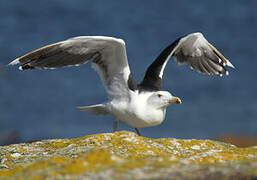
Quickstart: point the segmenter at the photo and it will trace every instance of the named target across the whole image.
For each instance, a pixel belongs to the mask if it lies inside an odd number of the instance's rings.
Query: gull
[[[112,37],[98,36],[81,36],[72,38],[42,47],[26,54],[12,61],[9,65],[21,64],[19,70],[37,69],[53,69],[68,66],[77,66],[85,64],[91,60],[92,68],[96,70],[108,94],[108,100],[100,104],[76,107],[78,110],[88,112],[97,115],[105,115],[109,114],[114,116],[113,128],[114,132],[117,130],[119,120],[134,128],[139,136],[140,135],[139,128],[154,126],[161,124],[165,118],[166,112],[166,108],[173,103],[181,104],[181,99],[172,95],[170,92],[162,90],[162,81],[163,73],[167,63],[172,55],[179,65],[186,64],[190,67],[198,72],[205,74],[222,76],[223,74],[228,75],[227,66],[234,68],[231,62],[227,59],[211,44],[206,40],[202,33],[197,32],[180,37],[163,50],[160,54],[147,69],[144,77],[141,83],[137,84],[132,77],[127,58],[125,43],[122,39]]]

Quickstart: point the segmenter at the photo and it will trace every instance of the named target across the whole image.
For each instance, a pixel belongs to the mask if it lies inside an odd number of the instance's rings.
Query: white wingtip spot
[[[224,75],[220,73],[219,76],[222,77]]]
[[[16,59],[9,63],[8,65],[15,65],[20,63],[19,58],[16,58]]]
[[[23,70],[22,66],[19,66],[19,70]]]
[[[234,68],[235,68],[233,64],[229,61],[227,59],[227,66]]]
[[[220,64],[222,61],[221,59],[218,60]]]
[[[229,75],[229,72],[227,71],[224,73],[227,75]]]

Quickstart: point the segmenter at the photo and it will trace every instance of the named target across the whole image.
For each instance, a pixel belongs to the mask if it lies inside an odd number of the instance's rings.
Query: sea
[[[200,74],[185,66],[178,66],[172,57],[165,69],[163,80],[163,89],[182,99],[183,103],[179,105],[175,104],[168,107],[166,117],[163,123],[158,126],[141,129],[143,136],[155,138],[169,137],[174,138],[194,138],[199,139],[214,138],[222,134],[257,134],[257,1],[233,0],[200,1],[179,0],[181,1],[167,0],[158,1],[154,0],[140,1],[132,0],[128,1],[78,0],[73,1],[57,0],[44,0],[40,1],[30,0],[23,1],[17,0],[0,0],[0,144],[6,144],[14,142],[25,142],[43,139],[58,138],[70,138],[84,136],[90,134],[112,132],[112,125],[114,118],[110,116],[96,116],[75,110],[76,106],[97,104],[106,101],[108,96],[98,76],[88,63],[79,67],[70,67],[53,70],[40,70],[20,71],[17,66],[5,66],[16,58],[34,49],[72,37],[97,35],[121,38],[125,41],[130,68],[135,80],[139,83],[142,79],[146,69],[165,47],[172,43],[176,38],[195,32],[200,32],[233,63],[235,69],[228,68],[230,75],[221,77],[211,76]],[[118,130],[134,131],[134,129],[120,122]]]

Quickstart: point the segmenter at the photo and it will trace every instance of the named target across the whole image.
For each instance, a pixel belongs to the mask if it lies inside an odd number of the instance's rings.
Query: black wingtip
[[[34,69],[36,69],[28,64],[26,64],[19,67],[20,71],[21,70]]]

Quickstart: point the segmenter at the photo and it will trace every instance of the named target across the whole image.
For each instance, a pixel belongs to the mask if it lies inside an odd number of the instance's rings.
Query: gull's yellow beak
[[[169,100],[170,105],[172,103],[181,104],[182,102],[180,98],[178,97],[171,97],[173,98]]]

